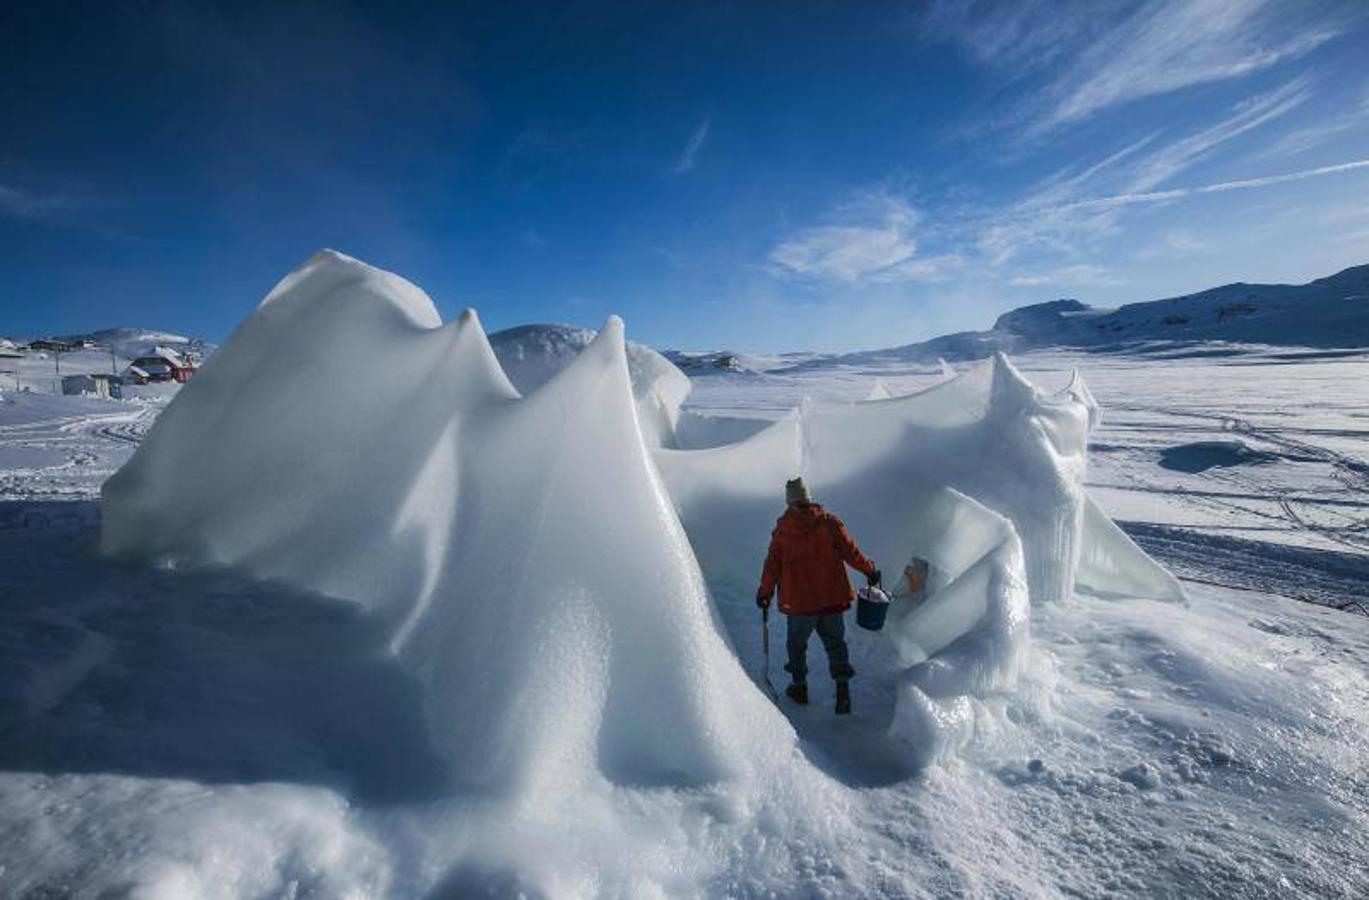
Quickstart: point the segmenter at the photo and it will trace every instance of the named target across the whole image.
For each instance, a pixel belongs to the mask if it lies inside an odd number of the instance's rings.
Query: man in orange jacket
[[[830,673],[836,684],[836,714],[850,713],[849,680],[854,674],[844,636],[844,614],[855,598],[844,567],[848,564],[865,574],[871,586],[880,584],[880,572],[855,544],[840,519],[814,502],[800,477],[786,482],[787,508],[773,531],[756,598],[757,606],[767,609],[778,586],[780,611],[787,615],[787,670],[793,678],[785,693],[800,705],[808,703],[806,649],[811,633],[816,629],[828,656]]]

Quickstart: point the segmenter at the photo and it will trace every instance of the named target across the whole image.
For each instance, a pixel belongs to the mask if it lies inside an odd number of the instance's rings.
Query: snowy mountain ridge
[[[1183,348],[1202,343],[1246,344],[1323,349],[1369,349],[1369,263],[1300,285],[1235,283],[1163,299],[1130,303],[1115,308],[1099,307],[1068,298],[1027,305],[1002,313],[988,330],[956,332],[905,345],[841,354],[802,352],[759,354],[722,350],[655,349],[630,341],[627,347],[635,378],[649,370],[659,373],[666,362],[690,377],[719,375],[742,376],[819,368],[834,365],[909,362],[934,364],[939,360],[967,361],[987,358],[998,352],[1017,353],[1056,348],[1125,353],[1183,352]],[[520,357],[571,358],[592,341],[595,331],[568,325],[538,324],[508,329],[489,336],[506,369]],[[121,327],[57,337],[72,342],[88,339],[129,359],[158,345],[208,356],[218,345],[193,337],[157,330]],[[521,391],[540,384],[553,372],[527,373],[529,384],[519,386]],[[539,345],[534,354],[527,342]]]
[[[1001,315],[989,330],[954,333],[907,345],[828,357],[813,364],[907,361],[935,362],[939,358],[964,360],[984,358],[998,352],[1017,353],[1054,347],[1123,352],[1149,351],[1202,342],[1221,342],[1328,349],[1369,347],[1369,265],[1360,265],[1302,285],[1235,283],[1165,299],[1129,303],[1113,309],[1094,307],[1074,299],[1063,299],[1020,307]]]

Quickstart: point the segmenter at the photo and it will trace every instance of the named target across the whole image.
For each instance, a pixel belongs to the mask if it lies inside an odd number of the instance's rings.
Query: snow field
[[[983,895],[1362,896],[1369,787],[1363,771],[1369,632],[1348,615],[1251,593],[1239,598],[1196,587],[1188,604],[1077,599],[1035,609],[1032,650],[1013,691],[968,700],[968,738],[956,753],[921,771],[882,749],[880,724],[869,713],[892,708],[891,684],[870,674],[886,643],[853,628],[858,713],[847,723],[833,720],[817,675],[814,707],[789,710],[802,741],[793,755],[760,767],[745,784],[695,789],[594,786],[558,800],[511,805],[496,798],[430,799],[446,766],[428,750],[417,686],[390,658],[375,620],[350,604],[222,573],[191,574],[110,566],[93,554],[98,518],[92,503],[44,503],[0,523],[0,561],[11,579],[0,618],[4,743],[0,748],[0,859],[6,891],[98,892],[114,886],[138,896],[417,896],[525,890],[532,895]],[[749,641],[736,644],[749,670],[760,663],[754,616],[747,615]]]

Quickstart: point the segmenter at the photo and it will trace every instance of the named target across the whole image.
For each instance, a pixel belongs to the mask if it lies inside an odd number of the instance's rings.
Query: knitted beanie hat
[[[800,476],[786,482],[785,491],[786,503],[791,504],[804,504],[812,502],[810,492]]]

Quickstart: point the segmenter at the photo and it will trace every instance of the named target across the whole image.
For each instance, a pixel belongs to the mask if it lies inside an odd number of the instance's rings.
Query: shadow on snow
[[[387,652],[385,626],[357,605],[220,571],[171,572],[112,563],[96,554],[100,513],[96,502],[0,502],[0,770],[64,773],[103,773],[227,784],[286,782],[332,787],[369,806],[421,802],[451,793],[443,765],[428,740],[418,684]],[[894,784],[915,774],[900,743],[885,733],[894,705],[892,673],[881,643],[849,622],[847,637],[858,676],[853,682],[854,716],[833,716],[833,689],[821,644],[814,638],[809,650],[811,705],[804,708],[781,696],[780,707],[797,731],[804,756],[830,776],[852,787]],[[756,675],[760,662],[758,626],[750,603],[720,603],[721,617],[749,672]],[[784,620],[772,621],[773,680],[783,690]]]
[[[362,803],[381,805],[430,799],[447,791],[442,764],[427,740],[417,683],[388,656],[383,626],[352,604],[219,572],[171,573],[112,564],[95,554],[99,522],[98,503],[0,503],[0,698],[0,769],[52,773],[107,773],[225,783],[278,781],[334,786]]]

